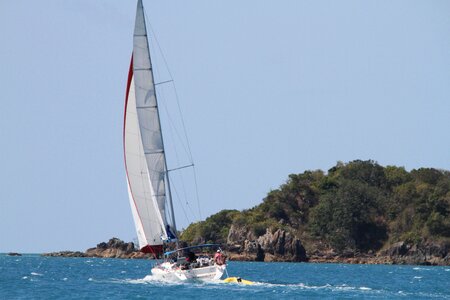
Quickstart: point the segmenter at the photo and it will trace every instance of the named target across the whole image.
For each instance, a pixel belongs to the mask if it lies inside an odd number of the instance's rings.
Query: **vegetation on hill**
[[[431,168],[421,168],[408,172],[402,167],[390,166],[384,167],[371,160],[367,161],[356,160],[348,163],[339,162],[326,173],[320,170],[306,171],[300,174],[291,174],[286,182],[277,189],[269,192],[261,204],[245,211],[225,210],[211,216],[204,221],[191,224],[182,234],[181,239],[194,244],[203,242],[226,243],[229,230],[232,225],[246,229],[257,237],[265,234],[267,229],[272,230],[282,229],[290,232],[301,239],[306,248],[312,249],[319,246],[341,252],[348,249],[361,253],[380,250],[384,245],[402,241],[417,243],[428,241],[450,241],[450,172]]]

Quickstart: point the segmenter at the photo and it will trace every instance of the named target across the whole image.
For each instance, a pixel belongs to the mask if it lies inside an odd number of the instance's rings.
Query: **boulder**
[[[412,244],[405,241],[401,241],[393,244],[385,250],[379,252],[379,256],[388,256],[392,262],[396,264],[407,264],[430,265],[444,265],[448,264],[448,259],[450,247],[449,243],[424,242]]]
[[[249,256],[255,256],[255,260],[260,261],[295,261],[299,262],[308,260],[305,249],[298,238],[297,238],[291,233],[282,229],[278,229],[273,232],[270,228],[267,228],[265,234],[256,238],[253,232],[244,226],[240,227],[233,224],[230,229],[228,234],[227,243],[234,246],[227,248],[231,252],[236,249],[239,249],[239,253]]]
[[[106,243],[103,242],[98,244],[97,247],[88,249],[86,251],[86,255],[90,257],[96,257],[117,258],[122,258],[135,257],[138,255],[132,254],[136,251],[133,242],[126,243],[121,240],[117,238],[112,238]]]

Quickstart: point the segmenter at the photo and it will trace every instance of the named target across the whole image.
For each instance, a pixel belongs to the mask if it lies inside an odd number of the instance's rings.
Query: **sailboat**
[[[123,140],[124,154],[129,200],[137,234],[140,250],[145,253],[151,253],[156,257],[163,255],[164,261],[156,265],[151,269],[152,275],[170,280],[181,280],[196,279],[207,280],[220,279],[226,270],[226,264],[213,259],[204,252],[198,257],[192,255],[194,250],[217,247],[218,245],[208,244],[182,248],[164,252],[164,246],[170,242],[178,244],[177,231],[165,150],[158,107],[158,102],[149,47],[149,43],[142,0],[138,0],[137,7],[133,40],[133,52],[129,69],[126,93],[123,134]]]

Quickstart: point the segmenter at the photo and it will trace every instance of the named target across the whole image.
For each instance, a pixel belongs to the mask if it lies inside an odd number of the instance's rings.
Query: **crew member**
[[[223,255],[221,250],[219,249],[218,249],[214,256],[214,261],[217,265],[221,265],[225,264],[225,260],[226,260],[225,256]]]

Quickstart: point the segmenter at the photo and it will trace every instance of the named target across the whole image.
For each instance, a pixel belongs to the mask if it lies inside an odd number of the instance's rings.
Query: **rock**
[[[383,252],[383,255],[394,256],[402,256],[406,254],[409,250],[410,248],[411,247],[404,242],[405,241],[399,241],[401,242],[394,243],[390,248]]]
[[[86,255],[90,257],[96,257],[117,258],[124,258],[135,257],[139,256],[133,253],[136,252],[133,242],[126,243],[121,240],[117,238],[112,238],[106,243],[99,243],[96,248],[91,248],[86,250]]]
[[[268,228],[266,232],[263,236],[258,238],[257,243],[260,244],[265,253],[273,254],[278,260],[285,261],[295,261],[299,262],[308,260],[306,253],[306,251],[300,241],[289,232],[279,229],[272,233]]]
[[[108,248],[108,244],[104,242],[97,244],[97,247],[95,248],[102,249],[106,249]]]
[[[270,228],[267,228],[265,234],[257,238],[254,236],[253,232],[244,226],[240,227],[233,224],[230,229],[228,234],[227,243],[234,246],[227,249],[231,252],[235,249],[239,249],[239,253],[249,256],[255,255],[255,259],[259,261],[294,261],[299,262],[308,260],[305,249],[298,238],[292,235],[291,233],[281,229],[277,229],[273,233]]]
[[[149,258],[153,257],[149,254],[145,254],[135,249],[134,243],[130,242],[126,243],[121,240],[117,238],[111,238],[107,243],[103,242],[98,244],[95,248],[91,248],[87,249],[84,253],[77,251],[76,252],[70,251],[65,251],[49,253],[43,253],[42,256],[63,257],[90,257],[113,258],[131,258],[136,259]]]
[[[6,254],[9,256],[23,256],[19,253],[14,252],[10,252]]]
[[[227,250],[231,252],[240,253],[242,250],[242,246],[238,244],[234,244],[236,245],[229,245],[227,246]]]
[[[258,244],[257,247],[256,256],[255,260],[258,261],[264,261],[265,259],[265,254],[260,244]]]
[[[391,245],[388,249],[379,252],[379,256],[387,256],[394,264],[407,264],[430,265],[447,265],[450,263],[445,259],[449,254],[450,247],[449,243],[424,242],[415,244],[408,243],[404,241],[400,241]]]
[[[86,254],[79,251],[59,251],[61,252],[43,253],[42,256],[60,257],[86,257]]]
[[[299,262],[307,262],[309,259],[307,255],[306,250],[301,243],[297,238],[295,246],[296,248],[294,259]]]
[[[344,249],[346,250],[343,250],[340,256],[340,257],[347,258],[353,258],[355,255],[353,250],[349,249]]]
[[[253,233],[244,226],[237,226],[233,224],[234,225],[231,225],[227,239],[227,244],[230,245],[230,244],[235,245],[243,245],[246,239],[247,240],[254,240],[255,238]]]

